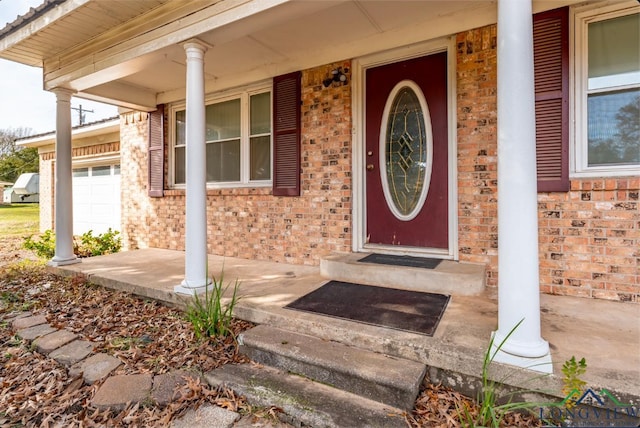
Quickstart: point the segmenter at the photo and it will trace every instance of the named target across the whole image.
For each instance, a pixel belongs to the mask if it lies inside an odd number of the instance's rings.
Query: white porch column
[[[499,289],[498,329],[494,336],[494,347],[507,338],[495,358],[496,361],[544,372],[552,372],[549,344],[541,338],[540,322],[538,237],[534,78],[532,20],[531,0],[498,0],[498,94],[498,257]],[[522,320],[522,324],[509,336],[510,331]]]
[[[56,96],[56,136],[55,149],[56,153],[55,172],[55,232],[56,236],[55,245],[55,255],[48,265],[59,266],[81,262],[75,255],[73,249],[73,212],[72,189],[72,136],[71,113],[71,97],[74,91],[63,88],[57,88],[52,91]]]
[[[186,234],[185,277],[181,284],[174,288],[175,293],[192,294],[202,292],[210,282],[208,277],[207,260],[206,194],[206,154],[205,131],[204,56],[207,47],[195,39],[183,44],[186,52],[186,208]]]

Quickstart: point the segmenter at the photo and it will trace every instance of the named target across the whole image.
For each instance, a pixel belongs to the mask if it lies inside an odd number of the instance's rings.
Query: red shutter
[[[148,195],[151,197],[164,197],[164,181],[164,105],[159,105],[157,110],[149,113],[149,128],[148,133],[149,137],[148,156]]]
[[[568,98],[569,94],[568,13],[567,7],[534,15],[533,29],[534,35],[535,100],[536,124],[536,148],[538,183],[538,192],[568,191],[570,187],[568,166],[569,108]]]
[[[295,72],[285,75],[275,77],[273,84],[273,113],[274,159],[273,196],[300,196],[300,110],[301,88],[301,72]]]

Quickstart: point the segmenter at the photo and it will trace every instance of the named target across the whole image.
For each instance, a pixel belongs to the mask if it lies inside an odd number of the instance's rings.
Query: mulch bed
[[[183,368],[206,372],[224,364],[246,362],[246,357],[239,354],[233,337],[200,341],[194,338],[193,330],[180,311],[164,306],[158,302],[140,299],[122,292],[110,290],[76,279],[60,278],[46,272],[42,266],[27,265],[9,266],[0,269],[0,318],[17,311],[28,311],[46,316],[52,326],[69,330],[95,343],[95,352],[106,352],[120,359],[123,363],[113,374],[153,373],[160,374]],[[187,384],[180,392],[180,398],[166,407],[132,405],[120,412],[98,411],[89,404],[101,384],[83,385],[81,379],[72,379],[67,374],[67,370],[52,359],[33,351],[23,342],[16,339],[9,325],[5,321],[0,329],[0,426],[19,424],[30,426],[162,426],[191,408],[207,402],[244,413],[251,413],[252,409],[242,397],[238,397],[228,390],[216,390],[196,380]],[[235,320],[231,328],[236,335],[252,325],[248,322]],[[273,413],[273,409],[260,410],[265,413]]]

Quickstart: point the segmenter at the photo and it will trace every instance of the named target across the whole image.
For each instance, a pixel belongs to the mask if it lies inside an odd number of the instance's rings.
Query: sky
[[[56,100],[54,94],[43,90],[43,76],[41,68],[27,66],[14,62],[0,59],[0,130],[23,128],[31,129],[30,136],[55,130],[55,122]],[[30,7],[38,7],[44,0],[0,0],[0,29],[4,28],[6,23],[14,21],[18,16],[28,12]],[[117,107],[73,97],[71,106],[77,108],[81,105],[83,110],[93,110],[95,113],[85,113],[85,123],[91,122],[110,117],[117,116]],[[79,122],[79,113],[72,109],[72,125],[76,126]]]

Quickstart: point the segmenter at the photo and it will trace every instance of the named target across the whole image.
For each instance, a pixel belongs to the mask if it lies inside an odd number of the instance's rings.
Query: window
[[[271,92],[244,92],[236,96],[214,101],[207,104],[205,112],[206,136],[206,167],[207,183],[217,186],[269,185],[271,181],[272,146],[271,139]],[[186,113],[184,107],[178,107],[173,109],[173,183],[178,186],[186,184]]]
[[[74,168],[72,172],[73,177],[88,177],[89,175],[89,169],[87,168]]]
[[[111,175],[111,166],[97,166],[92,168],[91,176],[107,176]]]
[[[591,10],[576,14],[575,63],[576,128],[574,154],[574,174],[587,176],[600,175],[622,175],[639,172],[640,162],[640,7],[634,6],[621,9]]]

